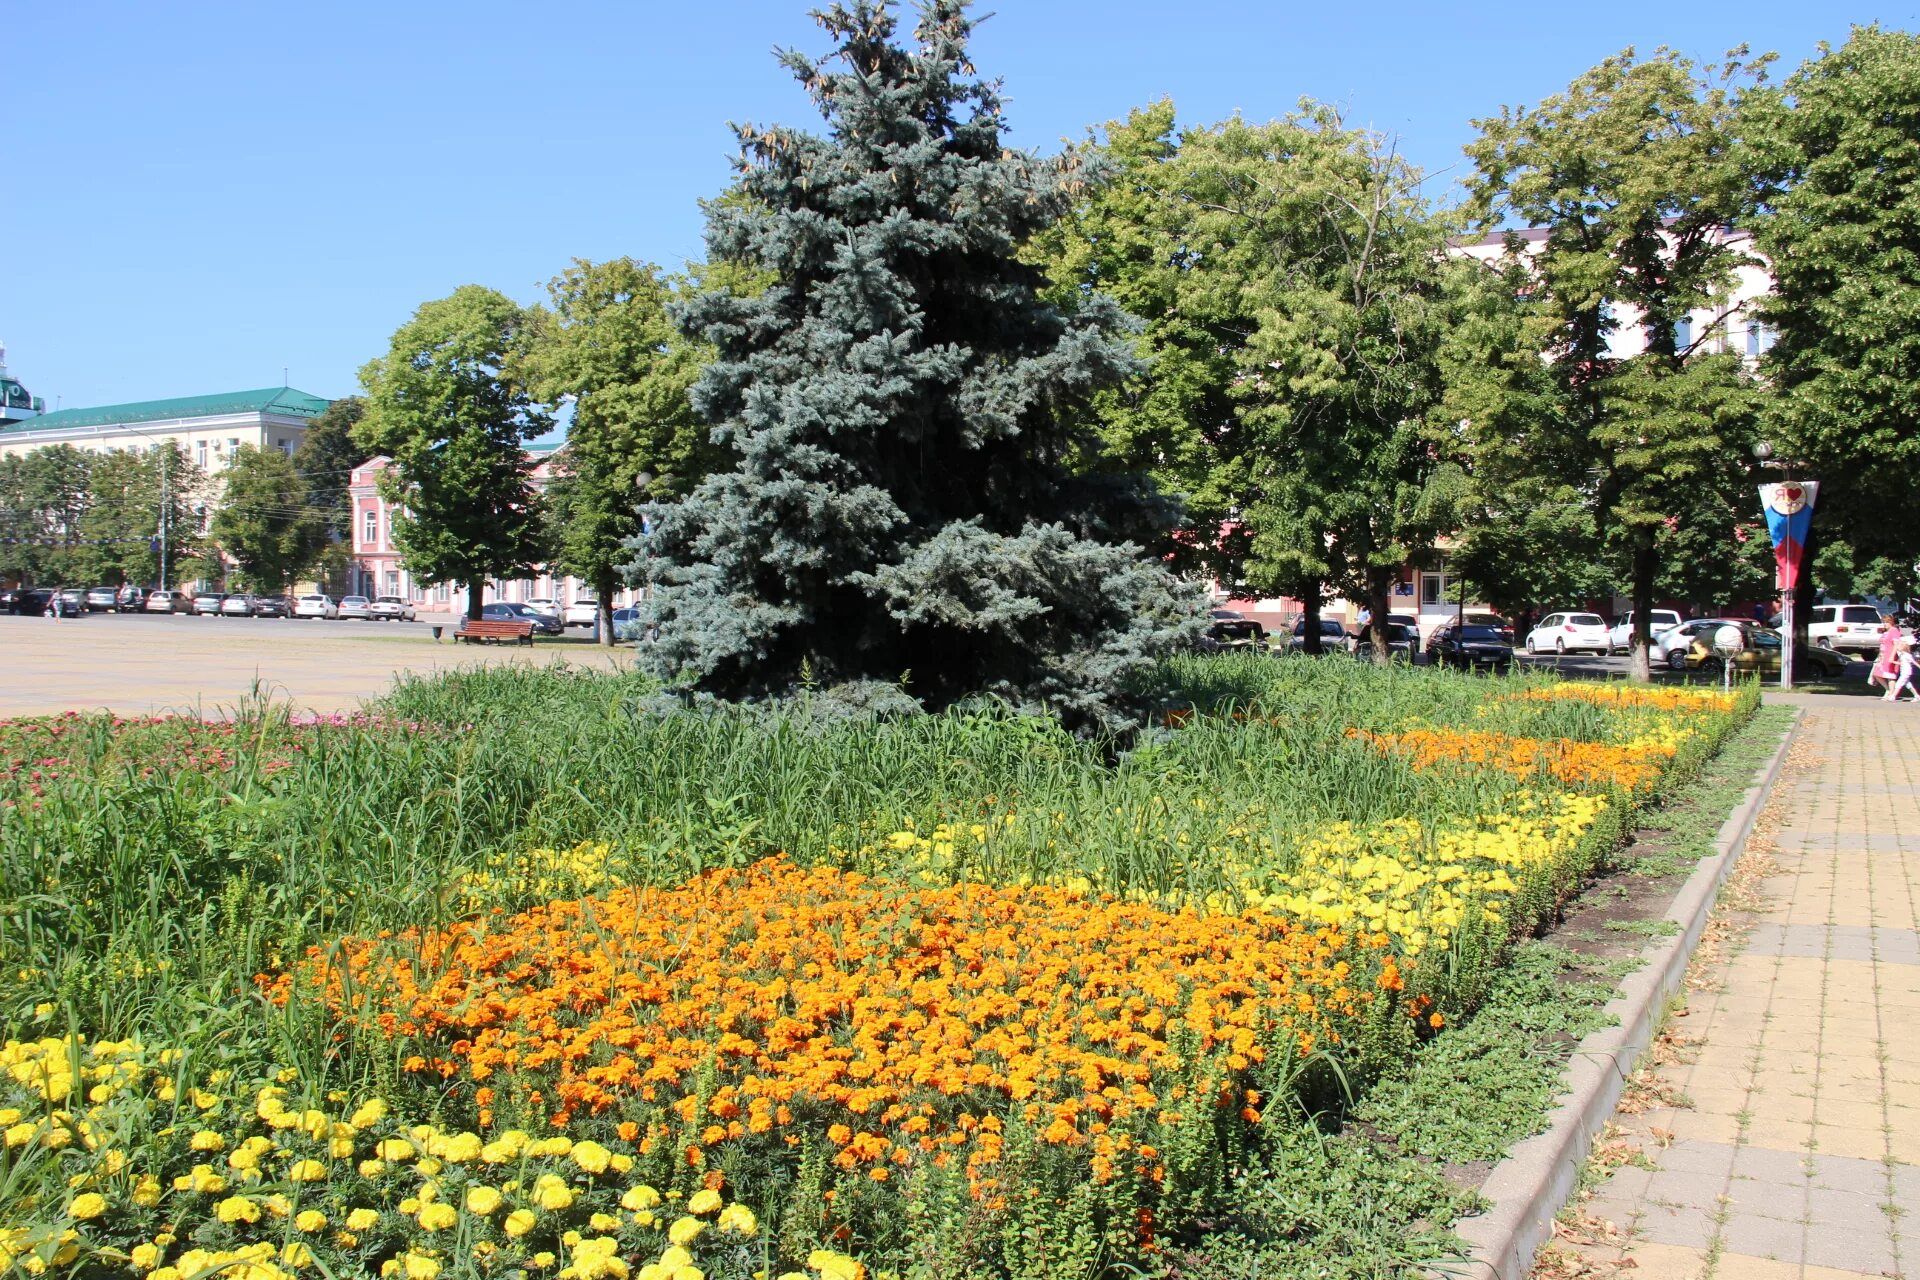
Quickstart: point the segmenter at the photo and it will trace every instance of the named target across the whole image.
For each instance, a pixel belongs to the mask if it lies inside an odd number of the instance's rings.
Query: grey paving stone
[[[1800,1260],[1808,1265],[1862,1272],[1871,1275],[1896,1275],[1896,1256],[1884,1235],[1877,1237],[1840,1228],[1817,1225],[1807,1229]]]
[[[1735,1177],[1730,1182],[1726,1194],[1734,1212],[1803,1223],[1807,1220],[1808,1190],[1804,1179],[1786,1183]]]
[[[1807,1193],[1806,1218],[1810,1225],[1857,1231],[1869,1236],[1876,1234],[1888,1236],[1892,1220],[1885,1211],[1885,1198],[1846,1192],[1816,1189]]]
[[[1782,1184],[1807,1183],[1807,1153],[1750,1146],[1744,1146],[1734,1149],[1729,1171],[1738,1177]]]
[[[1716,1231],[1714,1215],[1703,1210],[1662,1208],[1647,1201],[1635,1223],[1635,1236],[1653,1243],[1705,1250],[1710,1246]]]
[[[1887,1184],[1886,1167],[1879,1161],[1860,1158],[1815,1154],[1813,1158],[1813,1187],[1873,1196],[1884,1195]]]
[[[1803,1224],[1736,1210],[1727,1217],[1719,1232],[1720,1245],[1727,1252],[1774,1259],[1790,1263],[1803,1263],[1808,1229]]]
[[[1717,1210],[1720,1196],[1725,1192],[1727,1183],[1726,1175],[1680,1170],[1663,1170],[1650,1176],[1645,1193],[1648,1201],[1664,1205],[1693,1209],[1709,1213]]]

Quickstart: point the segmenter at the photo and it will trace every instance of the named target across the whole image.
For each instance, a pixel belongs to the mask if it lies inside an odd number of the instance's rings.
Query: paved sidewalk
[[[1621,1230],[1611,1244],[1577,1250],[1594,1275],[1621,1274],[1644,1280],[1837,1280],[1842,1277],[1920,1277],[1920,872],[1920,708],[1859,697],[1796,697],[1806,710],[1797,742],[1751,857],[1772,857],[1750,930],[1697,979],[1680,1032],[1696,1042],[1689,1061],[1661,1066],[1656,1094],[1685,1104],[1618,1116],[1626,1141],[1641,1151],[1600,1186],[1584,1210]]]

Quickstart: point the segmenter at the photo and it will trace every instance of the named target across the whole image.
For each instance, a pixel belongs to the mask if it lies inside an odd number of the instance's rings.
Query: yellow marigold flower
[[[203,1129],[195,1132],[190,1141],[190,1149],[197,1151],[217,1152],[225,1149],[226,1143],[224,1136],[215,1131]]]
[[[402,1258],[404,1274],[407,1280],[433,1280],[440,1274],[441,1266],[438,1260],[417,1252],[410,1251]]]
[[[313,1255],[309,1247],[302,1241],[290,1241],[283,1245],[280,1254],[280,1260],[283,1265],[296,1269],[310,1265],[313,1261]]]
[[[130,1262],[139,1271],[150,1271],[155,1268],[161,1255],[159,1247],[151,1243],[143,1243],[133,1246],[129,1251]]]
[[[808,1255],[807,1266],[828,1280],[862,1280],[865,1268],[851,1257],[826,1250],[815,1250]]]
[[[539,1251],[530,1258],[529,1263],[533,1267],[543,1269],[553,1266],[556,1260],[555,1255],[550,1251]]]
[[[668,1238],[672,1244],[682,1246],[688,1245],[700,1236],[708,1225],[696,1217],[684,1216],[675,1220],[668,1229]]]
[[[482,1185],[475,1185],[468,1188],[465,1197],[465,1205],[468,1211],[483,1216],[489,1215],[498,1209],[503,1198],[500,1192],[493,1187]]]
[[[422,1229],[429,1232],[441,1230],[454,1226],[458,1220],[458,1212],[452,1205],[441,1202],[433,1202],[425,1205],[419,1210],[417,1219]]]
[[[536,1224],[536,1215],[531,1210],[519,1209],[509,1213],[501,1225],[509,1237],[518,1238],[530,1232]]]
[[[655,1188],[645,1184],[638,1184],[626,1190],[620,1202],[623,1208],[634,1211],[649,1209],[661,1203],[661,1195]]]
[[[69,1216],[81,1220],[90,1220],[98,1218],[106,1212],[107,1204],[105,1197],[97,1193],[89,1192],[75,1197],[69,1207]]]
[[[670,1280],[706,1280],[706,1273],[697,1266],[689,1264],[675,1269],[671,1274]]]
[[[378,1223],[380,1216],[379,1211],[371,1208],[364,1207],[351,1210],[346,1219],[346,1226],[353,1231],[366,1231]]]
[[[663,1252],[659,1260],[659,1265],[667,1269],[669,1274],[679,1267],[691,1264],[692,1256],[687,1250],[675,1244]]]
[[[312,1182],[325,1180],[328,1173],[326,1165],[317,1160],[308,1158],[298,1161],[288,1168],[287,1177],[297,1182]]]
[[[533,1190],[533,1200],[542,1209],[552,1212],[564,1210],[571,1206],[574,1200],[574,1194],[571,1188],[551,1175],[543,1175]]]
[[[377,1159],[367,1159],[361,1161],[358,1166],[358,1170],[361,1176],[368,1178],[377,1177],[385,1171],[387,1166],[384,1161]]]
[[[703,1188],[692,1195],[686,1205],[688,1212],[697,1215],[703,1215],[717,1211],[723,1204],[722,1198],[718,1192],[709,1188]]]
[[[594,1230],[605,1232],[618,1230],[620,1224],[618,1219],[603,1212],[595,1212],[589,1219],[589,1227]]]
[[[374,1149],[376,1156],[385,1161],[396,1162],[404,1161],[412,1157],[415,1151],[413,1144],[405,1139],[391,1138],[382,1141],[376,1145]]]
[[[388,1108],[384,1100],[376,1097],[368,1100],[360,1105],[351,1115],[348,1122],[357,1129],[363,1129],[376,1124],[388,1115]]]
[[[736,1202],[722,1209],[717,1220],[719,1230],[745,1236],[753,1236],[757,1230],[757,1218],[751,1209],[744,1204]]]
[[[163,1266],[153,1270],[150,1274],[149,1280],[180,1280],[179,1272],[176,1268],[169,1266]]]
[[[262,1215],[261,1207],[246,1196],[236,1195],[222,1200],[215,1206],[216,1216],[221,1222],[230,1224],[242,1222],[249,1223],[257,1222]]]
[[[317,1232],[322,1230],[327,1226],[328,1222],[325,1214],[319,1210],[309,1209],[300,1212],[295,1216],[294,1221],[296,1227],[303,1232]]]
[[[449,1163],[465,1163],[480,1157],[484,1145],[478,1136],[470,1132],[464,1132],[446,1140],[440,1155]]]
[[[605,1172],[610,1163],[612,1154],[607,1148],[595,1142],[585,1141],[573,1144],[569,1153],[574,1163],[583,1170],[596,1175]]]

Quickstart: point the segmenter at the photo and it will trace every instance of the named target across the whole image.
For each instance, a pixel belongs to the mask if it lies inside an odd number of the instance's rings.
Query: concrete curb
[[[1651,943],[1642,951],[1643,965],[1623,980],[1619,994],[1605,1007],[1618,1021],[1587,1036],[1575,1049],[1568,1068],[1565,1091],[1544,1132],[1520,1142],[1490,1173],[1479,1191],[1490,1206],[1485,1213],[1455,1223],[1455,1231],[1471,1247],[1468,1259],[1435,1272],[1484,1280],[1527,1280],[1538,1248],[1551,1236],[1554,1218],[1571,1193],[1594,1138],[1614,1112],[1629,1074],[1649,1047],[1670,995],[1678,989],[1721,887],[1746,844],[1757,814],[1765,803],[1801,721],[1798,708],[1786,733],[1718,834],[1715,855],[1703,860],[1680,889],[1665,918],[1680,926],[1679,933]]]

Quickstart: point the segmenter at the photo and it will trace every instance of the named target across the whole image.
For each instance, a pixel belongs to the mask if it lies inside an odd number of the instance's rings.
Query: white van
[[[1880,637],[1881,613],[1875,606],[1861,604],[1817,605],[1810,610],[1807,633],[1810,640],[1836,650],[1860,653],[1877,653]]]

